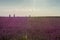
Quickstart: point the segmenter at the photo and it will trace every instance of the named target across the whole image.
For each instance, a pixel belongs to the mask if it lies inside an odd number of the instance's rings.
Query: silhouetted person
[[[15,14],[12,16],[15,17]]]
[[[10,13],[9,16],[10,17],[11,17]]]

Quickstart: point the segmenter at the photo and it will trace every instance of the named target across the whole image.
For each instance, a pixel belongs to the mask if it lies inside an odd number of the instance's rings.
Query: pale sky
[[[13,15],[14,14],[17,16],[30,16],[28,15],[35,16],[60,16],[60,0],[0,0],[0,16],[8,16],[9,14]]]

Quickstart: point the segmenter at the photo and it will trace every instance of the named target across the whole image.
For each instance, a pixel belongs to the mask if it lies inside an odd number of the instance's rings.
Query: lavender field
[[[60,17],[0,17],[0,40],[60,40]]]

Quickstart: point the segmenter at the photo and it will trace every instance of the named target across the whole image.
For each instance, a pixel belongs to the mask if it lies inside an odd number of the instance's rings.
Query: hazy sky
[[[30,16],[28,15],[35,16],[60,16],[60,0],[0,0],[0,16],[8,16],[9,14],[14,15],[12,14],[16,14],[16,16]]]

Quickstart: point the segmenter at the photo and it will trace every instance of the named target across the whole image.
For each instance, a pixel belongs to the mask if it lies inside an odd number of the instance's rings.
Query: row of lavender
[[[7,17],[0,17],[0,40],[59,40],[60,36],[60,31],[59,33],[60,29],[60,18],[59,17],[55,18],[57,17],[9,17],[11,18]]]

